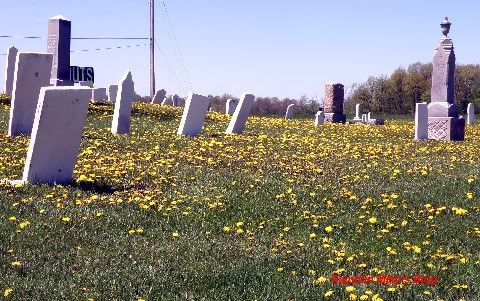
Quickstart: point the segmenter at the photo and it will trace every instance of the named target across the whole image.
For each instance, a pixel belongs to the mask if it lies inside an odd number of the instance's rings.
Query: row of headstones
[[[421,103],[416,103],[415,120],[415,125],[414,140],[427,140],[428,138],[429,125],[428,116],[428,104],[425,102]],[[467,119],[466,121],[467,125],[474,125],[474,105],[470,102],[467,107]]]

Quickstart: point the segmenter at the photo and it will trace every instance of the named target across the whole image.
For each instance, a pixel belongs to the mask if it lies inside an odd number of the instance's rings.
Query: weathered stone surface
[[[428,107],[428,115],[429,119],[428,134],[429,139],[444,140],[464,140],[465,122],[463,118],[460,120],[457,107],[454,102],[455,63],[455,54],[452,40],[447,36],[451,25],[447,17],[441,25],[444,36],[438,44],[434,55],[433,62],[431,96],[431,101]]]
[[[110,103],[114,103],[116,102],[116,98],[118,90],[118,85],[109,85],[108,90],[108,102]]]
[[[241,134],[245,128],[246,122],[250,113],[251,109],[253,106],[256,97],[252,94],[244,93],[240,99],[239,103],[234,112],[226,131],[226,133]]]
[[[153,104],[162,104],[165,98],[166,94],[166,90],[162,89],[157,91],[156,92],[151,102]]]
[[[315,126],[319,126],[323,124],[324,122],[325,116],[323,111],[318,111],[315,116]]]
[[[425,103],[416,103],[415,120],[415,129],[414,140],[424,140],[428,139],[428,107],[427,103],[423,102]]]
[[[344,86],[339,83],[330,83],[325,85],[325,97],[324,102],[325,122],[344,123],[346,122],[346,116],[343,112],[344,96]]]
[[[94,86],[93,82],[89,81],[79,81],[79,82],[74,84],[74,86],[79,86],[93,88]]]
[[[36,108],[41,87],[49,86],[52,61],[52,55],[40,53],[18,53],[16,61],[14,80],[12,95],[8,133],[9,136],[15,136],[21,134],[31,134]]]
[[[179,96],[175,94],[172,98],[172,104],[173,106],[178,107],[180,104],[180,98]]]
[[[473,125],[474,123],[474,107],[473,103],[469,103],[467,107],[467,124],[469,125]]]
[[[73,81],[70,80],[70,54],[71,32],[71,22],[62,16],[58,15],[49,19],[48,24],[48,30],[47,53],[53,54],[52,68],[51,73],[51,79],[50,83],[55,86],[73,86]]]
[[[127,71],[126,73],[120,81],[117,87],[119,87],[115,104],[111,133],[116,134],[125,134],[130,132],[130,128],[132,105],[135,96],[134,87],[134,81],[133,83],[131,72]]]
[[[6,66],[5,77],[5,87],[4,89],[6,94],[11,95],[12,95],[13,85],[14,80],[15,68],[16,59],[18,51],[14,46],[13,46],[8,49],[7,54]]]
[[[23,173],[22,181],[33,183],[51,183],[64,184],[72,181],[73,171],[78,153],[82,135],[84,128],[91,92],[90,88],[78,87],[44,87],[41,90],[33,124],[32,136],[27,153],[27,157]]]
[[[177,133],[178,135],[191,136],[196,136],[200,134],[202,130],[204,122],[205,116],[207,112],[210,101],[208,97],[203,96],[192,93],[190,93],[186,99],[181,121]]]
[[[234,100],[230,99],[228,99],[226,103],[226,110],[225,114],[230,115],[234,114],[235,110],[237,105]]]
[[[292,104],[288,105],[285,116],[285,119],[289,119],[293,118],[295,108],[295,104]]]
[[[96,88],[92,89],[92,94],[91,98],[96,102],[105,102],[107,99],[106,88]]]

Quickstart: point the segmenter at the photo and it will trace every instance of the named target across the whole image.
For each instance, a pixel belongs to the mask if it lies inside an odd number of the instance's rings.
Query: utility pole
[[[150,95],[152,100],[155,94],[155,69],[154,65],[155,61],[154,54],[155,39],[154,32],[154,0],[149,0],[149,5],[150,19],[149,17],[150,24],[149,22],[150,28]]]

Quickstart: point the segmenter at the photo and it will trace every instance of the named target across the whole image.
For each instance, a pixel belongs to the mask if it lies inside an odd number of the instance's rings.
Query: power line
[[[79,38],[72,37],[71,40],[147,40],[150,38],[136,37],[77,37]],[[34,39],[46,39],[45,37],[37,36],[22,36],[4,35],[0,35],[0,38],[13,38]]]
[[[97,51],[110,50],[126,48],[139,47],[143,46],[147,46],[147,44],[138,44],[134,45],[129,45],[112,47],[98,48],[92,49],[74,50],[70,51],[71,53],[80,52]]]
[[[157,41],[155,41],[155,46],[156,44],[157,49],[160,53],[164,59],[170,71],[175,79],[177,86],[187,94],[188,94],[188,89],[185,89],[185,88],[182,83],[178,78],[175,71],[173,69],[167,59],[164,52],[163,51],[159,46]]]

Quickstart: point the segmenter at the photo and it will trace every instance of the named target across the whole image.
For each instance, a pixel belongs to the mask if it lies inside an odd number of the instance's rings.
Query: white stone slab
[[[15,136],[21,134],[31,134],[37,104],[41,87],[45,87],[50,85],[50,80],[53,55],[44,53],[18,53],[16,60],[14,80],[12,95],[8,133],[9,136]]]
[[[427,140],[428,138],[428,107],[427,103],[423,102],[425,103],[416,103],[415,122],[415,129],[414,140]]]
[[[319,126],[323,124],[324,122],[325,116],[323,111],[318,111],[315,116],[315,126]]]
[[[355,109],[355,117],[353,119],[354,122],[362,122],[362,116],[360,115],[361,113],[361,104],[356,104]]]
[[[72,182],[73,171],[76,161],[83,132],[91,93],[91,89],[83,87],[44,87],[41,90],[33,124],[32,136],[27,153],[27,157],[23,173],[22,181],[36,184],[45,183],[52,183],[62,184]]]
[[[226,110],[225,114],[230,115],[234,114],[237,105],[234,100],[230,99],[228,99],[226,103]]]
[[[179,135],[192,136],[196,136],[200,134],[202,130],[204,122],[205,116],[207,112],[210,100],[206,97],[192,93],[190,93],[186,99],[181,121],[177,133]]]
[[[368,112],[367,115],[367,123],[370,119],[371,121],[371,112]]]
[[[118,90],[118,85],[109,85],[108,90],[108,102],[111,103],[115,103]]]
[[[467,107],[467,124],[469,125],[473,125],[474,123],[474,107],[473,103],[469,103]]]
[[[253,106],[255,99],[255,95],[248,93],[244,93],[240,99],[239,103],[234,112],[226,131],[226,133],[238,134],[242,133],[245,127],[248,117]]]
[[[362,114],[362,121],[363,123],[367,123],[367,114]]]
[[[79,82],[74,84],[74,86],[79,86],[92,88],[94,87],[94,83],[91,81],[79,81]]]
[[[294,108],[295,110],[294,106],[295,106],[294,104],[290,104],[287,108],[285,116],[285,119],[291,119],[293,117],[294,113]]]
[[[130,128],[132,105],[135,97],[134,84],[131,73],[130,71],[127,71],[124,76],[119,82],[118,87],[119,87],[115,104],[111,133],[115,134],[124,134],[130,132]]]
[[[157,91],[156,92],[153,99],[152,98],[151,104],[162,104],[165,98],[166,94],[166,90],[162,89]]]
[[[7,54],[6,66],[5,73],[5,86],[4,90],[6,94],[11,95],[12,95],[13,85],[14,80],[15,66],[18,49],[13,46],[8,49]]]
[[[92,99],[96,102],[106,102],[107,98],[106,88],[94,88],[96,89],[92,89]]]

